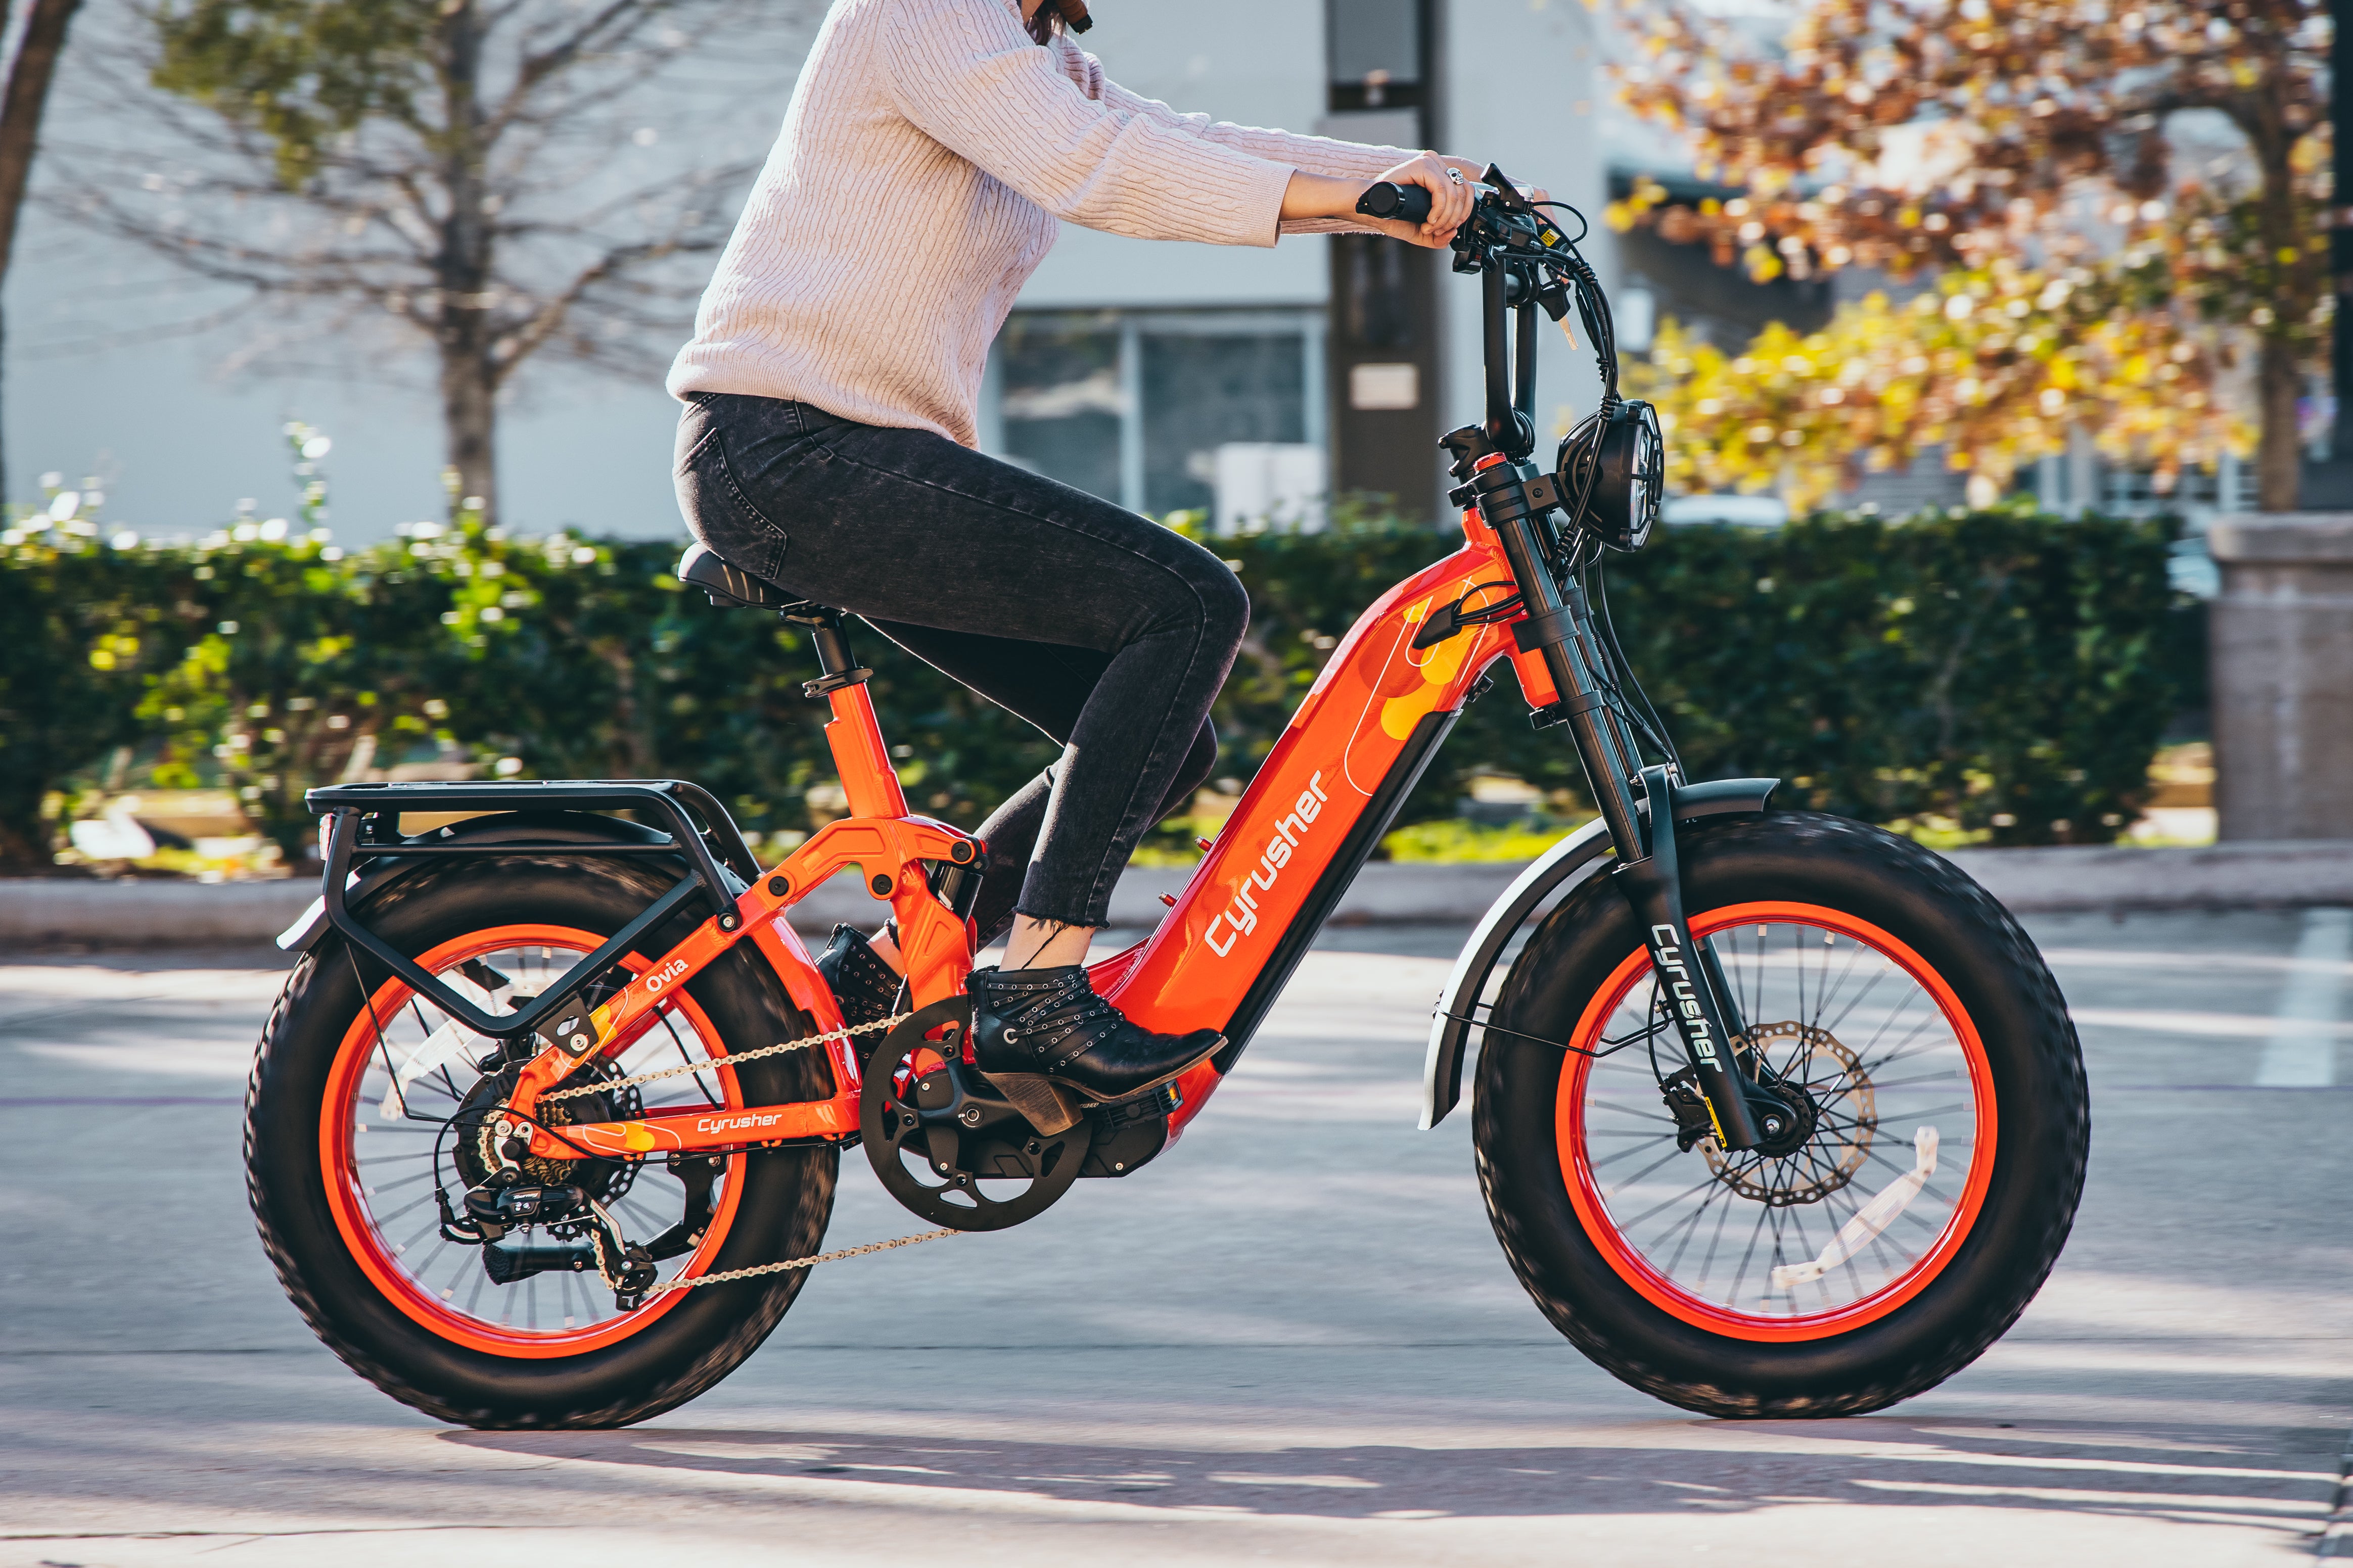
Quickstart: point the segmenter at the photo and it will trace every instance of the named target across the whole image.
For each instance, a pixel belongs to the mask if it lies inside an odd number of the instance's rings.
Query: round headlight
[[[1578,432],[1562,444],[1560,483],[1565,495],[1587,494],[1589,498],[1577,524],[1606,546],[1626,552],[1640,549],[1647,541],[1659,516],[1664,460],[1663,441],[1654,410],[1647,403],[1627,401],[1611,408],[1599,428]]]

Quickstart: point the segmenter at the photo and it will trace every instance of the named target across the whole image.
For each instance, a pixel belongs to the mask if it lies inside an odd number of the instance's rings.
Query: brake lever
[[[1508,210],[1519,215],[1535,216],[1535,209],[1522,192],[1495,164],[1491,163],[1481,176],[1482,182],[1495,191],[1502,205]]]

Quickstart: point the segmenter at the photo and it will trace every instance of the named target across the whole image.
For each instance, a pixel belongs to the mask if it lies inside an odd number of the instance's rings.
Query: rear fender
[[[1475,1013],[1500,955],[1538,907],[1575,888],[1615,861],[1606,826],[1598,819],[1567,837],[1524,869],[1480,921],[1461,952],[1438,1003],[1427,1052],[1421,1130],[1432,1129],[1459,1103],[1462,1066],[1473,1030],[1482,1027]],[[1736,778],[1676,787],[1673,793],[1677,823],[1719,815],[1761,813],[1778,779]],[[1639,807],[1647,816],[1647,801]]]

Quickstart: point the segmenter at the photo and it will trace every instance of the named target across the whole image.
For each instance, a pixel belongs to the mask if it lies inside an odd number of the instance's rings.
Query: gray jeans
[[[989,847],[977,919],[984,943],[1000,935],[1014,913],[1088,927],[1105,925],[1111,890],[1143,833],[1189,798],[1216,765],[1217,743],[1207,717],[1248,624],[1248,596],[1221,560],[1169,530],[1087,493],[972,451],[931,432],[857,425],[799,403],[738,395],[691,394],[681,422],[675,474],[681,508],[693,533],[727,561],[796,595],[858,615],[899,646],[1034,725],[1064,747],[1061,757],[998,807],[978,829]]]

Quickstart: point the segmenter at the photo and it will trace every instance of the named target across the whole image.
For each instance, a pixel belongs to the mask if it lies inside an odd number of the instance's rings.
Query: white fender
[[[1537,903],[1557,888],[1584,879],[1577,874],[1590,862],[1597,869],[1610,847],[1605,825],[1599,818],[1561,839],[1520,873],[1481,919],[1461,952],[1438,1000],[1426,1057],[1421,1130],[1432,1130],[1458,1101],[1460,1068],[1470,1025],[1453,1027],[1478,1001],[1503,947]]]
[[[1472,1014],[1504,946],[1540,904],[1555,893],[1576,886],[1610,862],[1612,847],[1605,826],[1599,818],[1567,836],[1525,868],[1475,926],[1439,997],[1427,1051],[1421,1130],[1431,1130],[1459,1102],[1461,1072],[1472,1029],[1480,1027]],[[1778,780],[1765,778],[1734,778],[1674,788],[1677,822],[1720,815],[1752,815],[1763,812]]]

